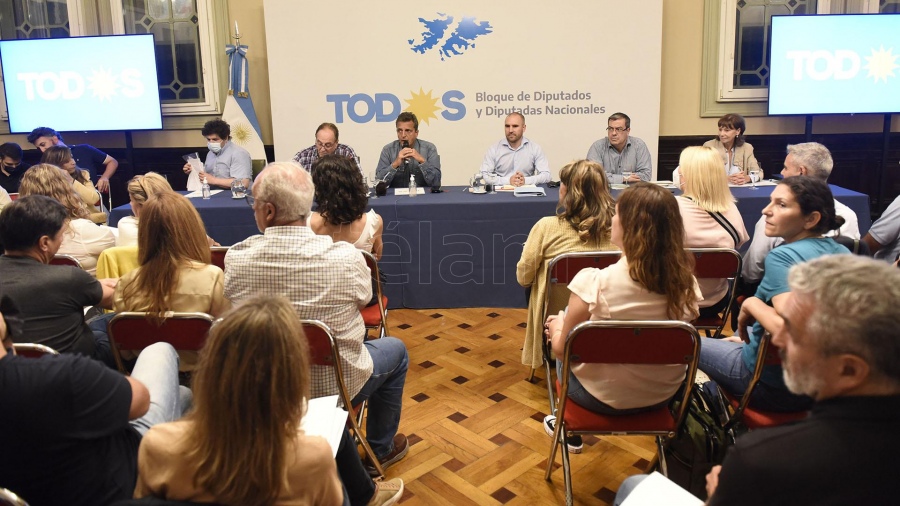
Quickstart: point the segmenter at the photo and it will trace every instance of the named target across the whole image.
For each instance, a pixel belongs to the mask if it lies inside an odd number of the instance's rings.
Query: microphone
[[[406,139],[401,142],[401,149],[404,149],[409,147],[409,143]],[[404,168],[408,168],[409,164],[408,158],[404,158],[403,160],[403,164]]]

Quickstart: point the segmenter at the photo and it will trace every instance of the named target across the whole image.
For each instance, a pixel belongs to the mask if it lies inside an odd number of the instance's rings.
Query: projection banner
[[[463,184],[479,169],[487,147],[503,138],[504,119],[511,111],[522,112],[527,119],[525,137],[543,146],[556,180],[559,169],[569,161],[585,157],[591,144],[606,135],[607,117],[618,110],[631,116],[631,135],[644,139],[651,151],[656,172],[660,99],[662,0],[631,2],[592,0],[545,2],[490,2],[466,0],[433,2],[369,1],[299,2],[291,0],[264,0],[266,36],[276,160],[287,160],[314,143],[314,131],[321,122],[334,122],[340,130],[340,142],[355,148],[366,175],[375,169],[382,147],[396,138],[394,120],[401,111],[413,111],[419,119],[419,138],[434,143],[440,153],[444,185]]]

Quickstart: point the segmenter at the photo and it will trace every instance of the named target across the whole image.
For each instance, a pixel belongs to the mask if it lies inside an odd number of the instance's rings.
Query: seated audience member
[[[7,205],[12,201],[11,197],[4,188],[0,187],[0,212]]]
[[[63,170],[48,164],[39,164],[28,169],[23,176],[20,188],[20,196],[37,195],[48,196],[62,203],[68,214],[68,221],[58,253],[71,255],[77,259],[85,270],[92,274],[96,271],[97,258],[104,249],[114,246],[116,239],[112,229],[105,226],[98,226],[89,220],[89,212],[81,198],[76,194]]]
[[[252,163],[251,156],[247,150],[233,142],[230,135],[231,131],[229,124],[219,118],[206,122],[201,131],[202,135],[206,138],[209,151],[204,163],[204,168],[200,175],[201,181],[205,178],[209,185],[229,189],[234,180],[240,180],[245,187],[249,187],[252,175]],[[190,173],[192,169],[190,163],[186,163],[183,168],[184,173]]]
[[[688,322],[696,318],[701,297],[693,272],[694,259],[683,247],[684,228],[675,197],[667,190],[651,183],[638,182],[620,194],[611,226],[611,241],[622,249],[623,255],[617,263],[604,269],[588,268],[580,271],[568,286],[571,293],[567,310],[548,317],[547,326],[552,349],[558,357],[563,357],[566,337],[576,325],[588,320],[622,319],[627,320],[682,320]],[[630,414],[656,408],[669,402],[681,384],[686,373],[684,365],[669,365],[577,364],[570,370],[568,398],[587,410],[604,414]],[[581,437],[567,437],[569,450],[577,454],[581,449]],[[557,418],[551,415],[544,418],[544,429],[552,436]],[[562,360],[557,360],[557,376],[562,377]]]
[[[76,162],[77,166],[89,170],[90,178],[100,192],[107,193],[109,189],[109,181],[117,169],[118,163],[114,158],[100,150],[88,144],[79,144],[70,146],[72,154]],[[62,135],[51,128],[43,127],[38,127],[28,135],[27,140],[42,152],[53,146],[67,146],[63,141]]]
[[[809,176],[826,183],[833,167],[833,161],[830,151],[822,144],[811,142],[787,146],[787,153],[781,173],[784,177],[799,176]],[[752,241],[743,259],[742,276],[743,282],[753,287],[759,283],[763,276],[766,254],[782,242],[781,238],[768,236],[765,232],[766,226],[764,215],[756,224]],[[843,218],[843,224],[838,230],[828,232],[827,236],[842,236],[860,240],[860,234],[857,217],[854,211],[834,198],[833,203],[836,215]]]
[[[211,330],[194,377],[194,410],[183,420],[154,426],[141,442],[138,461],[139,471],[135,497],[155,496],[162,499],[224,504],[308,504],[337,505],[342,503],[342,490],[331,448],[322,437],[306,435],[299,427],[305,412],[305,401],[310,397],[310,371],[308,346],[299,322],[289,302],[284,298],[261,297],[249,300],[229,314]],[[375,485],[364,470],[357,455],[348,455],[356,461],[356,483],[347,483],[347,488],[367,488],[369,500],[376,491]],[[388,497],[402,495],[402,479],[391,483],[397,487]],[[346,450],[356,453],[352,443]]]
[[[737,336],[720,340],[703,339],[699,367],[716,383],[730,393],[738,397],[742,396],[750,381],[755,367],[759,343],[766,331],[776,333],[780,324],[779,313],[783,313],[789,298],[788,271],[795,264],[830,254],[848,254],[848,250],[823,234],[842,226],[843,219],[835,215],[834,200],[826,183],[814,177],[795,176],[786,178],[777,185],[770,197],[770,202],[762,212],[765,218],[765,233],[767,237],[780,237],[784,243],[766,255],[764,276],[754,296],[746,299],[740,308],[737,331],[745,338],[746,344]],[[781,412],[801,411],[809,408],[812,399],[790,393],[783,382],[781,367],[767,366],[751,397],[750,405],[758,409]]]
[[[354,160],[358,165],[359,159],[354,150],[350,146],[338,143],[339,135],[337,126],[332,123],[323,123],[317,127],[315,134],[315,144],[299,152],[294,156],[293,161],[297,163],[309,172],[317,161],[321,158],[330,155],[335,155]]]
[[[23,155],[23,150],[17,143],[9,142],[0,144],[0,186],[8,193],[18,193],[19,183],[24,170],[20,168]]]
[[[366,438],[384,467],[392,465],[406,455],[409,445],[406,436],[398,432],[408,360],[406,348],[401,340],[391,337],[365,341],[365,326],[359,311],[371,298],[371,275],[362,256],[352,245],[314,234],[308,226],[314,190],[310,174],[292,162],[271,163],[259,175],[254,187],[252,206],[261,235],[251,237],[231,247],[225,258],[225,296],[234,303],[262,294],[283,295],[290,300],[300,318],[321,320],[332,329],[340,352],[346,385],[354,405],[368,399]],[[312,397],[336,394],[338,390],[330,371],[315,368],[313,372]]]
[[[414,178],[419,187],[429,186],[440,187],[441,183],[441,171],[440,158],[436,146],[432,143],[418,139],[418,120],[413,112],[401,112],[395,121],[397,140],[389,143],[383,147],[376,170],[376,176],[379,180],[384,181],[391,187],[400,187],[404,188],[408,186],[410,178]]]
[[[127,186],[133,216],[124,217],[117,223],[118,233],[116,246],[136,246],[138,242],[138,222],[141,210],[143,206],[151,196],[161,193],[173,191],[167,180],[159,174],[154,172],[149,172],[143,175],[138,175],[131,179]]]
[[[716,139],[705,142],[703,146],[712,148],[717,152],[724,164],[725,172],[728,177],[728,182],[734,184],[744,184],[750,181],[749,172],[760,168],[753,151],[753,146],[745,141],[746,124],[744,118],[738,114],[726,114],[718,120],[718,135]]]
[[[40,163],[53,165],[64,170],[73,181],[73,186],[76,192],[86,205],[90,213],[90,220],[96,223],[106,223],[107,215],[102,209],[102,205],[97,205],[101,198],[90,179],[90,173],[86,170],[82,170],[77,168],[69,148],[65,146],[53,146],[44,151]]]
[[[190,390],[178,385],[178,356],[168,343],[156,343],[143,350],[131,375],[126,377],[87,357],[66,354],[35,359],[15,356],[12,342],[34,342],[36,334],[30,333],[26,315],[24,328],[11,322],[9,327],[16,332],[7,332],[5,323],[0,323],[0,399],[0,433],[4,434],[0,464],[0,486],[13,490],[31,505],[105,505],[132,497],[136,483],[138,450],[142,435],[153,425],[178,419],[190,403]],[[10,316],[8,300],[4,297],[2,308],[4,320]]]
[[[900,341],[895,337],[900,323],[900,270],[887,264],[855,256],[827,256],[793,266],[788,277],[789,292],[773,341],[783,357],[783,374],[786,385],[794,394],[810,396],[815,400],[810,417],[794,424],[754,431],[740,437],[721,465],[714,467],[706,478],[709,506],[862,504],[871,505],[894,504],[900,492],[895,470],[889,465],[872,465],[890,462],[900,449],[895,431],[900,421]],[[625,493],[644,477],[639,474],[623,482],[615,504],[624,500]]]
[[[46,345],[62,353],[75,353],[98,359],[113,367],[114,363],[105,331],[93,333],[84,320],[84,307],[98,305],[111,308],[116,281],[110,279],[98,280],[83,270],[69,266],[54,266],[48,265],[64,240],[67,211],[59,202],[47,197],[35,195],[23,197],[8,205],[0,215],[0,242],[4,247],[4,255],[0,257],[0,291],[11,298],[21,312],[24,323],[24,335],[34,342]]]
[[[218,318],[230,308],[231,304],[224,296],[224,274],[220,268],[210,264],[210,250],[207,242],[203,223],[197,211],[187,198],[174,192],[165,192],[152,196],[143,206],[142,213],[145,218],[138,232],[138,259],[141,266],[120,278],[115,292],[114,307],[115,312],[132,311],[145,311],[151,313],[156,321],[162,318],[165,311],[186,312],[203,312]],[[196,353],[180,352],[183,370],[191,370],[196,362]]]
[[[606,174],[598,163],[582,160],[567,165],[560,170],[559,200],[556,215],[540,219],[530,231],[516,270],[517,279],[520,285],[531,288],[529,296],[529,307],[524,346],[522,353],[522,363],[532,368],[539,368],[543,361],[541,342],[544,332],[544,323],[542,315],[543,301],[546,295],[546,270],[550,261],[560,254],[581,251],[618,250],[617,246],[610,242],[610,228],[615,209],[615,203],[609,192]],[[555,314],[568,300],[568,290],[561,286],[551,296],[551,305],[548,309],[548,314]]]
[[[499,176],[497,184],[502,185],[522,186],[526,184],[536,184],[549,182],[551,178],[549,163],[540,146],[524,136],[526,128],[524,115],[515,112],[508,115],[505,120],[505,139],[497,142],[490,147],[485,155],[481,168],[481,172],[484,176],[494,171]]]
[[[310,228],[318,235],[330,236],[334,242],[341,241],[348,242],[360,250],[373,254],[377,260],[381,258],[383,245],[382,241],[383,223],[382,217],[373,210],[365,211],[368,204],[367,189],[361,174],[354,161],[348,158],[335,155],[326,155],[315,163],[311,172],[315,191],[315,200],[318,205],[317,211],[312,213],[310,220]],[[373,296],[367,306],[377,304],[377,289],[373,278]]]
[[[728,248],[739,249],[749,238],[740,213],[735,204],[735,200],[729,189],[727,179],[722,169],[719,156],[712,147],[689,147],[682,151],[677,171],[680,172],[680,185],[684,195],[676,197],[685,229],[685,248]],[[728,281],[724,279],[702,279],[698,281],[703,297],[699,305],[701,316],[714,316],[722,311],[727,304]]]
[[[876,259],[880,259],[890,262],[895,262],[900,254],[900,196],[893,201],[879,218],[872,225],[863,239]]]

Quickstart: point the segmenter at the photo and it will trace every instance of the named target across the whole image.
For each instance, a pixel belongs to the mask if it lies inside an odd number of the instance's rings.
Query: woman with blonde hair
[[[619,198],[611,228],[611,241],[622,248],[623,255],[617,263],[604,269],[589,268],[579,271],[568,286],[571,293],[566,311],[548,317],[547,327],[552,349],[557,356],[563,356],[567,334],[578,324],[588,320],[622,319],[627,320],[680,320],[688,322],[696,318],[701,297],[693,272],[694,258],[683,249],[684,228],[675,197],[667,190],[651,183],[639,182],[626,189]],[[627,414],[653,409],[667,403],[680,386],[686,373],[683,365],[578,364],[570,370],[568,399],[588,410],[605,414]],[[567,439],[570,452],[579,453],[581,445],[580,437],[571,437]],[[552,435],[556,417],[549,416],[544,419],[545,430]],[[562,360],[557,362],[557,375],[562,376]]]
[[[546,291],[546,270],[550,260],[563,253],[581,251],[615,250],[619,248],[610,242],[610,228],[615,207],[615,202],[610,194],[606,173],[600,164],[587,160],[571,162],[560,170],[559,202],[556,216],[542,218],[532,228],[525,243],[522,255],[517,265],[516,275],[520,286],[531,287],[525,340],[522,356],[522,363],[533,368],[540,367],[543,360],[541,343],[543,328],[542,306]],[[565,288],[561,287],[559,292],[551,293],[549,315],[564,307],[558,301],[566,301]]]
[[[684,248],[729,248],[738,249],[750,239],[743,220],[728,186],[727,177],[721,169],[721,161],[718,153],[710,147],[689,147],[682,151],[677,170],[680,174],[680,185],[684,195],[676,197],[685,229]],[[706,317],[712,317],[724,310],[727,303],[728,282],[724,279],[703,279],[698,282],[704,298],[700,305],[700,315]]]
[[[144,204],[141,212],[144,219],[138,233],[138,255],[140,267],[120,278],[115,294],[114,311],[144,311],[157,315],[167,311],[190,312],[203,312],[218,317],[230,309],[230,302],[223,296],[224,274],[220,268],[210,264],[210,250],[206,240],[205,229],[198,213],[186,197],[172,191],[154,195]]]
[[[193,411],[183,420],[153,426],[141,442],[138,458],[138,479],[134,497],[153,496],[169,500],[248,505],[307,504],[336,505],[342,502],[342,491],[331,449],[323,438],[305,435],[299,428],[310,393],[309,352],[302,328],[291,304],[284,298],[261,297],[247,301],[213,327],[202,351],[199,366],[193,379]]]
[[[151,196],[161,193],[174,191],[167,180],[159,174],[154,172],[149,172],[143,175],[134,176],[129,182],[127,186],[133,216],[124,217],[117,224],[119,232],[116,246],[133,246],[138,244],[138,224],[141,208]]]
[[[50,146],[42,155],[41,163],[53,165],[63,170],[72,178],[75,191],[85,203],[90,213],[90,220],[96,223],[106,223],[107,215],[97,203],[103,199],[96,189],[90,179],[90,173],[86,170],[79,170],[68,146]]]
[[[38,164],[28,169],[23,175],[19,190],[20,196],[35,195],[42,195],[53,198],[63,204],[69,215],[69,222],[63,235],[63,241],[58,253],[73,256],[80,262],[83,268],[92,274],[96,272],[97,259],[102,251],[115,245],[116,238],[112,228],[99,226],[89,220],[90,213],[85,203],[75,192],[64,170],[49,164]]]
[[[753,151],[753,146],[745,141],[746,123],[743,117],[738,114],[726,114],[718,120],[718,137],[707,142],[702,146],[714,149],[719,154],[719,169],[721,170],[724,162],[724,171],[731,184],[746,184],[749,180],[749,172],[760,168]]]

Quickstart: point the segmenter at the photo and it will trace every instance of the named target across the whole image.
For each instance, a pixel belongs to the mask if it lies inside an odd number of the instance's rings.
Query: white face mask
[[[214,153],[218,153],[222,148],[222,144],[218,142],[208,142],[208,149]]]

